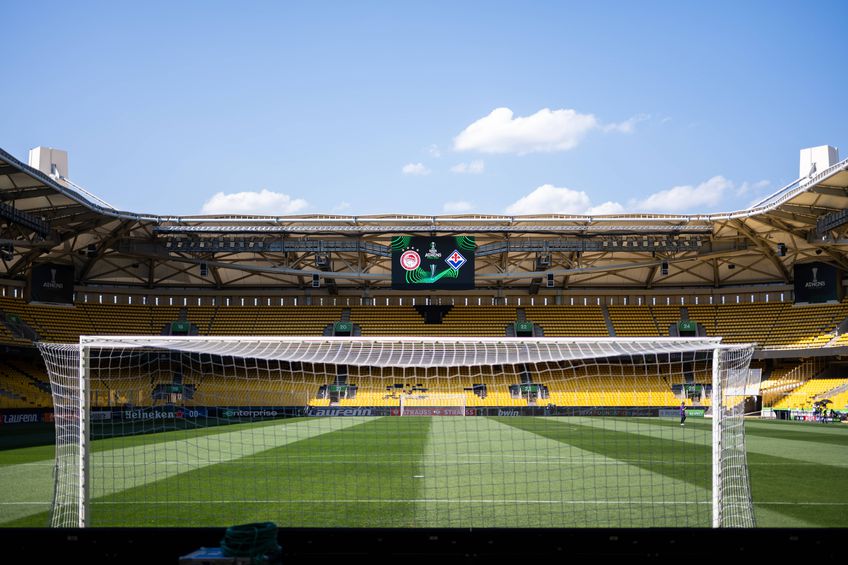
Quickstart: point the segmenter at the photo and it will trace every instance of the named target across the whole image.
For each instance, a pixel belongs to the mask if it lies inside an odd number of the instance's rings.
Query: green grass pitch
[[[94,526],[220,526],[269,520],[283,527],[708,527],[710,523],[710,421],[689,419],[683,428],[673,419],[646,418],[440,417],[306,418],[173,431],[94,441],[92,459],[92,521]],[[746,438],[757,524],[761,527],[848,527],[848,426],[750,420],[746,422]],[[0,527],[45,526],[52,492],[52,446],[7,447],[0,454]]]

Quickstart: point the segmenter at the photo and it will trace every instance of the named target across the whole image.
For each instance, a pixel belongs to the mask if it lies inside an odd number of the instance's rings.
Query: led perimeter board
[[[474,288],[474,255],[476,244],[473,237],[460,236],[436,237],[406,236],[396,236],[391,241],[392,257],[392,289],[399,290],[466,290]]]

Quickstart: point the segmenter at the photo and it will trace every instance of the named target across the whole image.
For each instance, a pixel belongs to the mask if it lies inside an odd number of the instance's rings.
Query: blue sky
[[[493,213],[649,211],[700,212],[737,209],[797,178],[799,148],[828,144],[841,147],[841,158],[848,156],[847,74],[841,70],[848,54],[848,2],[551,2],[328,2],[8,3],[4,5],[1,147],[25,161],[28,148],[43,145],[69,150],[71,179],[123,210],[181,214],[232,211],[279,213]]]

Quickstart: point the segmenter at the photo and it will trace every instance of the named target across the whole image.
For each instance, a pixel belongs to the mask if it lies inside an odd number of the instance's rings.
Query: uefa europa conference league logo
[[[57,271],[56,269],[50,269],[51,277],[51,282],[44,282],[42,286],[43,288],[58,289],[64,289],[64,284],[56,281],[56,277]]]
[[[812,275],[812,281],[810,281],[805,284],[805,288],[820,288],[826,286],[826,281],[819,281],[817,278],[818,267],[811,267]]]

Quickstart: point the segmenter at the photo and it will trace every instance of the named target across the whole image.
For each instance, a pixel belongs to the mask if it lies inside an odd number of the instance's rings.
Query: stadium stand
[[[659,330],[657,321],[652,314],[650,307],[646,306],[609,306],[608,311],[617,336],[628,337],[651,336],[662,335]]]
[[[18,317],[37,332],[40,340],[64,343],[78,342],[80,335],[161,335],[172,322],[183,319],[195,326],[199,335],[321,335],[325,328],[340,319],[344,308],[319,306],[197,306],[188,307],[99,304],[78,304],[73,307],[28,304],[21,300],[0,297],[0,310]],[[689,319],[703,326],[708,336],[717,335],[729,343],[755,343],[765,349],[813,349],[848,345],[848,334],[836,335],[838,323],[848,318],[848,300],[837,304],[795,306],[787,303],[753,303],[687,307]],[[516,321],[517,308],[512,306],[455,306],[447,312],[441,324],[428,324],[412,306],[354,306],[349,309],[351,322],[360,326],[363,336],[504,336],[505,328]],[[550,337],[609,336],[602,308],[598,306],[557,306],[527,306],[524,313]],[[624,337],[669,336],[668,328],[682,319],[680,306],[612,306],[607,307],[616,335]],[[30,341],[11,334],[7,327],[0,325],[0,342],[10,344],[22,344]]]
[[[555,337],[576,337],[580,336],[595,337],[609,337],[602,309],[598,306],[574,305],[576,306],[555,305],[557,306],[534,306],[526,308],[526,313],[528,318],[543,328],[546,336]]]
[[[21,300],[0,297],[0,310],[17,316],[36,331],[42,341],[77,342],[80,335],[160,335],[174,322],[184,317],[202,335],[321,335],[327,326],[340,320],[344,308],[320,306],[198,306],[191,307],[96,304],[79,304],[69,307],[28,304]],[[765,349],[813,349],[848,345],[848,334],[836,335],[837,325],[848,317],[848,301],[834,304],[796,306],[786,303],[757,303],[687,307],[689,319],[703,326],[708,336],[720,336],[728,343],[755,343]],[[505,328],[516,321],[517,308],[512,306],[456,306],[448,311],[441,324],[428,324],[412,306],[354,306],[349,309],[350,321],[360,326],[363,336],[504,336]],[[527,318],[543,328],[545,335],[550,337],[609,336],[601,306],[551,306],[524,307]],[[668,328],[682,319],[680,306],[632,306],[610,305],[608,311],[616,336],[629,337],[669,336]],[[29,341],[13,335],[0,323],[0,342],[21,345]]]
[[[794,390],[815,377],[825,368],[825,362],[819,358],[813,358],[797,363],[790,364],[773,369],[769,377],[761,383],[761,390],[763,402],[763,406],[772,406]]]
[[[46,374],[34,364],[28,364],[19,359],[11,360],[5,359],[0,362],[0,404],[4,408],[47,408],[52,407],[52,399]]]
[[[844,386],[848,383],[848,379],[813,378],[806,381],[796,388],[792,390],[774,403],[773,408],[778,409],[811,409],[816,401],[828,397],[829,392]]]
[[[338,307],[303,306],[295,307],[263,306],[220,306],[210,313],[208,309],[200,310],[201,316],[195,317],[195,308],[189,308],[189,319],[193,322],[200,319],[201,333],[205,333],[201,326],[205,321],[208,328],[208,335],[321,335],[326,326],[340,319],[342,309]]]
[[[657,327],[659,336],[669,336],[669,326],[675,325],[683,319],[683,307],[674,305],[653,305],[649,307],[653,318]]]

